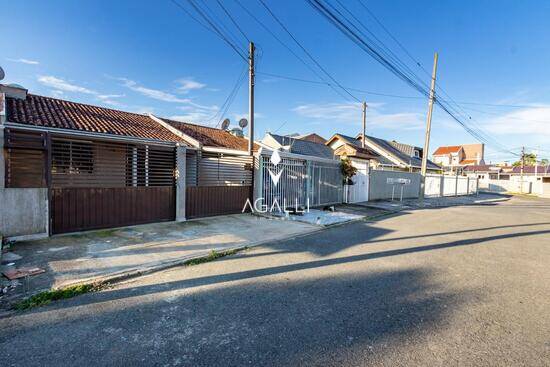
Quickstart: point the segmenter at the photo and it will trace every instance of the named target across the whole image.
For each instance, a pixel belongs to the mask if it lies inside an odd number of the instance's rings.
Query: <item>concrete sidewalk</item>
[[[248,214],[240,214],[176,223],[160,223],[58,236],[42,240],[16,243],[11,247],[10,251],[23,257],[14,264],[18,267],[39,267],[45,269],[45,273],[14,281],[18,285],[0,298],[2,305],[11,304],[18,299],[45,290],[76,284],[112,280],[145,273],[181,264],[193,258],[207,256],[212,250],[221,251],[257,245],[262,243],[291,238],[295,236],[320,230],[321,227],[299,222],[286,222],[259,217]]]
[[[488,204],[510,200],[511,195],[481,193],[477,195],[440,197],[434,198],[427,197],[422,204],[418,199],[404,199],[402,202],[397,200],[392,201],[388,200],[372,201],[357,204],[388,211],[401,211],[406,210],[429,209],[441,208],[455,206]]]

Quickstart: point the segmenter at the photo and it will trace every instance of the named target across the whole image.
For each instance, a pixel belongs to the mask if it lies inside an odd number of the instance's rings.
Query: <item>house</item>
[[[154,120],[184,141],[189,145],[186,156],[186,218],[193,218],[227,214],[232,214],[241,212],[248,198],[252,196],[254,158],[248,152],[248,139],[242,137],[242,131],[236,134],[234,129],[230,131],[184,122],[151,116]],[[260,149],[258,145],[254,144],[254,151]]]
[[[299,135],[301,134],[297,134],[287,135],[296,139],[305,140],[320,144],[324,144],[326,143],[326,139],[325,139],[321,136],[315,133],[308,133],[310,134],[305,134]]]
[[[422,162],[422,149],[414,146],[393,141],[389,141],[371,136],[366,136],[365,143],[366,150],[362,154],[375,156],[368,158],[370,168],[381,170],[393,170],[415,172],[420,171]],[[326,145],[337,151],[351,147],[357,147],[362,148],[362,133],[355,138],[341,134],[335,134],[327,141]],[[441,168],[429,160],[427,167],[428,172],[439,172]]]
[[[0,232],[7,237],[36,236],[164,221],[185,220],[184,165],[180,158],[185,156],[186,142],[148,116],[31,94],[20,86],[0,85],[1,104],[0,137],[0,200],[3,204],[0,213]]]
[[[484,165],[484,144],[479,144],[471,144],[452,146],[442,146],[436,149],[433,155],[433,161],[441,166],[445,169],[451,171],[461,171],[465,166]]]
[[[265,146],[293,154],[302,155],[333,160],[335,159],[334,153],[332,149],[324,144],[289,136],[284,136],[271,133],[267,133],[261,141],[261,143]]]
[[[241,212],[245,201],[252,196],[254,159],[248,152],[248,140],[224,130],[166,119],[151,115],[139,114],[31,94],[21,87],[0,85],[0,188],[0,235],[18,239],[87,230],[165,221],[181,221],[191,218]]]
[[[332,149],[324,144],[271,133],[267,133],[259,143],[261,149],[257,152],[258,164],[255,183],[255,200],[261,200],[268,208],[275,203],[280,205],[311,206],[320,206],[339,203],[343,202],[343,177],[341,171],[340,160],[334,154]],[[275,182],[272,177],[277,177]]]

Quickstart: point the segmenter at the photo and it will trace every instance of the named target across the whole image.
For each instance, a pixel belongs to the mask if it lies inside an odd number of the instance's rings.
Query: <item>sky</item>
[[[213,126],[228,117],[233,125],[248,114],[248,82],[245,61],[225,42],[182,10],[175,1],[200,20],[188,0],[120,1],[22,1],[0,0],[0,64],[7,74],[3,82],[21,84],[32,93],[140,113],[145,113]],[[550,1],[439,1],[327,0],[336,7],[339,1],[424,82],[429,84],[434,52],[440,53],[436,91],[460,108],[461,119],[490,136],[485,158],[487,162],[516,161],[522,145],[539,153],[539,158],[550,157],[550,26]],[[224,29],[237,47],[247,51],[247,37],[257,45],[255,124],[256,140],[269,131],[283,134],[315,132],[327,138],[336,133],[355,135],[361,132],[361,104],[341,90],[337,93],[327,85],[278,78],[269,74],[313,81],[321,80],[310,68],[318,70],[313,62],[257,0],[219,0],[205,0],[197,3],[216,19],[216,26]],[[367,134],[423,147],[428,100],[382,66],[347,38],[303,0],[264,0],[271,10],[311,56],[342,86],[361,90],[349,90],[358,100],[367,102]],[[439,146],[475,143],[475,139],[437,106],[433,114],[430,153]],[[222,108],[236,84],[241,86],[228,109]],[[243,9],[251,13],[285,45],[280,43]],[[240,32],[225,12],[230,14],[244,34]],[[377,19],[363,8],[363,3]],[[408,55],[421,64],[422,70]]]

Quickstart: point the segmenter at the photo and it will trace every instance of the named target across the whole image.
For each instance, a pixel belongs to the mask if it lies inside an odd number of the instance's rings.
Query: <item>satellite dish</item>
[[[230,124],[230,120],[227,118],[225,119],[224,119],[221,125],[221,127],[223,130],[227,130]]]
[[[246,118],[241,118],[239,122],[239,126],[243,129],[248,125],[248,122]]]
[[[0,80],[3,80],[5,76],[5,74],[4,70],[0,67]]]

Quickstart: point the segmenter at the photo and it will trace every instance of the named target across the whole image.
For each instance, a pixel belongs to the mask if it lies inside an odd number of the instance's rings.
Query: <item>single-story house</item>
[[[31,235],[37,236],[162,221],[185,220],[184,170],[179,157],[185,157],[186,142],[168,129],[164,128],[148,116],[31,94],[21,86],[0,85],[2,99],[0,127],[0,194],[2,203],[0,229],[3,236],[12,237]]]
[[[31,94],[19,86],[0,85],[0,203],[0,235],[16,239],[79,231],[164,221],[181,221],[192,218],[241,212],[246,200],[252,197],[254,157],[247,153],[248,140],[225,130],[172,120]]]
[[[373,152],[374,157],[368,158],[369,162],[370,168],[378,170],[393,170],[415,172],[420,171],[422,160],[422,149],[414,146],[393,141],[389,141],[367,135],[365,141],[366,154],[372,154]],[[341,146],[358,147],[362,147],[362,133],[355,138],[341,134],[335,134],[327,141],[326,145],[337,151]],[[435,173],[440,171],[441,167],[428,160],[427,171]]]

